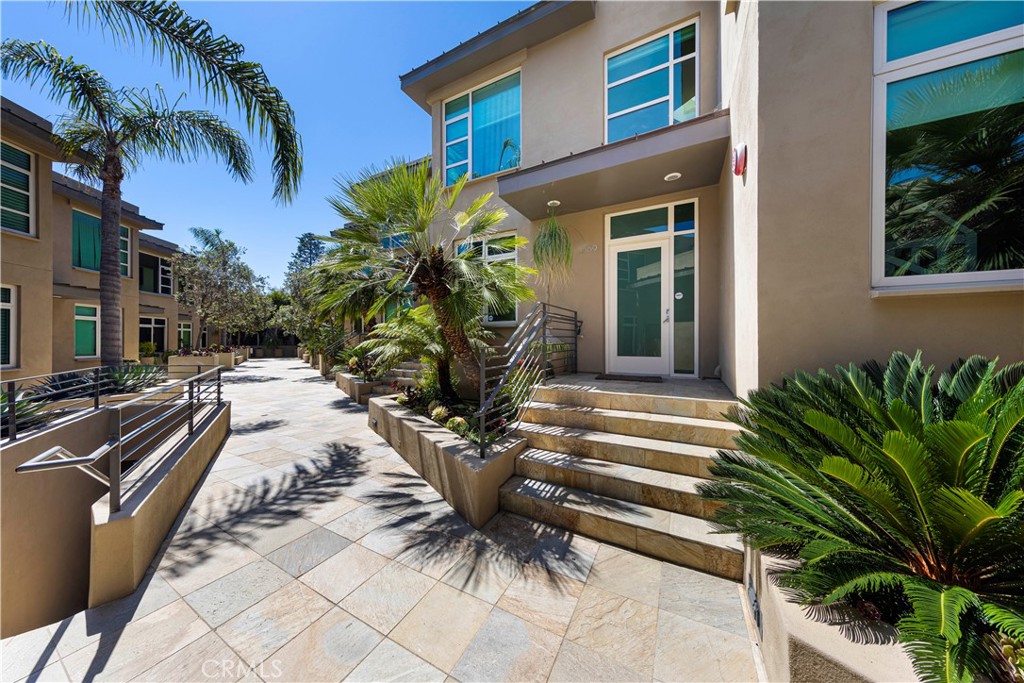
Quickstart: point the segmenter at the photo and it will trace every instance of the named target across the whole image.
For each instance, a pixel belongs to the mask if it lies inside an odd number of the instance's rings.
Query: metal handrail
[[[480,406],[473,416],[478,421],[480,456],[485,459],[489,437],[502,430],[516,429],[537,387],[559,371],[575,372],[577,367],[578,345],[581,323],[575,310],[539,302],[532,307],[503,345],[483,350],[480,357]],[[548,340],[571,335],[571,341],[560,343],[558,349],[553,349]]]
[[[208,413],[223,403],[221,375],[223,367],[218,365],[185,379],[153,387],[146,393],[118,404],[104,406],[110,417],[110,439],[87,456],[76,456],[63,446],[55,446],[16,467],[16,473],[29,473],[74,467],[106,485],[109,490],[109,506],[112,514],[120,510],[123,480],[185,424],[186,417],[188,434],[193,436],[196,419],[202,406],[210,406]],[[109,456],[109,474],[101,473],[94,465],[104,456]],[[145,405],[148,409],[125,419],[125,409]],[[125,427],[155,413],[153,417],[125,432]],[[138,443],[133,443],[154,429],[153,433]],[[187,392],[175,392],[178,387],[187,388]],[[215,392],[215,398],[211,399],[211,392]],[[125,453],[126,444],[131,445]]]

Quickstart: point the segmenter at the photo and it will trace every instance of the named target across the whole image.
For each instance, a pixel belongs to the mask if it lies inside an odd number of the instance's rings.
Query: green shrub
[[[139,353],[140,357],[154,357],[157,353],[157,348],[155,343],[146,341],[139,343]]]
[[[430,410],[430,418],[434,421],[440,424],[445,424],[448,420],[451,414],[449,409],[443,405],[439,405]]]
[[[701,484],[703,495],[726,504],[715,517],[727,530],[738,533],[767,555],[791,560],[776,578],[790,596],[809,606],[868,600],[894,610],[898,632],[920,676],[927,681],[968,681],[997,673],[1005,664],[996,649],[985,644],[1003,635],[1020,641],[1024,630],[1024,363],[997,370],[996,363],[977,356],[958,362],[934,381],[934,368],[897,351],[885,367],[874,363],[815,374],[798,373],[779,385],[752,392],[738,421],[747,431],[737,438],[738,452],[720,451],[711,471],[722,480]]]
[[[466,419],[462,417],[452,417],[445,422],[445,427],[449,430],[460,435],[465,436],[469,433],[470,429],[469,425]]]

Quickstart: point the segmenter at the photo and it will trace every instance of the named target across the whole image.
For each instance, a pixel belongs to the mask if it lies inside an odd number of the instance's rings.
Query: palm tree
[[[150,156],[182,162],[210,154],[221,158],[232,176],[245,182],[252,180],[252,159],[250,149],[241,134],[215,115],[204,111],[180,110],[168,102],[161,89],[154,95],[146,91],[124,88],[116,90],[96,71],[59,54],[56,49],[41,41],[33,43],[7,39],[0,48],[0,70],[5,78],[46,83],[53,100],[66,101],[71,111],[57,123],[57,139],[68,155],[82,150],[87,161],[75,166],[76,174],[102,184],[100,286],[101,318],[101,363],[107,366],[122,362],[121,292],[119,254],[119,229],[121,218],[121,185],[127,174],[136,169],[144,157]]]
[[[467,245],[486,239],[494,247],[510,250],[524,246],[526,239],[513,236],[499,237],[495,233],[508,214],[502,209],[489,207],[490,193],[475,198],[463,212],[455,209],[466,178],[446,188],[441,175],[431,173],[427,164],[396,163],[382,173],[370,168],[350,182],[338,182],[339,194],[327,199],[346,226],[323,240],[333,246],[316,270],[338,277],[334,300],[356,299],[371,291],[375,298],[364,316],[368,319],[399,299],[425,300],[432,307],[439,329],[475,391],[480,387],[479,359],[466,329],[479,321],[485,307],[496,312],[512,311],[517,303],[534,295],[525,282],[535,272],[511,260],[487,262],[480,250]]]
[[[126,43],[149,42],[155,59],[161,62],[168,59],[176,75],[185,77],[203,90],[214,105],[235,105],[244,113],[250,133],[271,140],[273,148],[274,198],[289,203],[298,192],[303,165],[301,139],[296,129],[294,112],[279,90],[271,84],[260,64],[245,59],[243,46],[222,35],[217,35],[205,20],[194,19],[174,2],[157,2],[141,0],[78,0],[65,3],[65,14],[85,24],[97,21],[103,31],[116,40]]]

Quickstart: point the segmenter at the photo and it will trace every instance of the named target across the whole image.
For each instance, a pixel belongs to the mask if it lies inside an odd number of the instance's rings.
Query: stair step
[[[532,401],[523,415],[525,421],[540,424],[579,428],[630,436],[637,436],[721,448],[734,448],[733,437],[740,432],[740,427],[730,422],[699,418],[557,404]]]
[[[523,422],[519,425],[518,434],[526,439],[530,447],[556,452],[577,455],[604,461],[629,465],[702,478],[710,478],[709,468],[717,449],[711,447],[642,437],[614,434],[593,430]]]
[[[416,379],[408,377],[389,375],[379,379],[379,381],[384,383],[385,388],[391,389],[391,384],[396,384],[400,387],[411,386],[416,386]]]
[[[735,415],[739,406],[738,401],[712,398],[703,398],[607,391],[588,386],[560,385],[556,381],[537,387],[533,400],[540,402],[573,406],[632,411],[647,413],[701,418],[721,421],[727,419],[726,415]]]
[[[742,580],[743,550],[739,537],[729,534],[717,534],[713,525],[706,520],[559,485],[514,475],[503,485],[500,492],[501,506],[505,510],[678,564],[736,581]]]
[[[405,378],[410,378],[414,379],[420,374],[420,370],[412,369],[395,368],[391,372],[391,376]]]
[[[699,478],[539,449],[529,447],[516,457],[515,473],[524,477],[579,489],[598,494],[695,517],[709,518],[721,504],[706,500],[698,493],[697,486],[703,480]]]
[[[404,370],[411,370],[418,371],[422,370],[422,363],[414,361],[408,361],[399,363],[397,367]]]

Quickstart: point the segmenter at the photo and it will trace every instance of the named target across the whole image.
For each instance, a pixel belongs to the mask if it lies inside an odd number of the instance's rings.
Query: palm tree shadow
[[[265,431],[277,428],[287,424],[286,420],[276,418],[247,423],[232,427],[231,434],[247,434]]]

